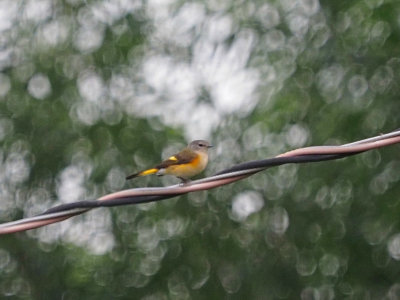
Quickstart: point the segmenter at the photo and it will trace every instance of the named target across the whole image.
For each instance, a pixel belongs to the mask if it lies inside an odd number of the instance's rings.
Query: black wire
[[[111,200],[87,200],[70,203],[60,205],[49,209],[40,215],[44,215],[52,213],[60,212],[68,210],[75,209],[85,208],[89,209],[101,207],[108,207],[125,205],[130,204],[135,204],[151,202],[157,201],[177,196],[182,194],[173,194],[169,195],[155,195],[135,196],[123,197],[119,198],[115,198]]]
[[[358,151],[360,152],[355,152],[343,154],[328,154],[320,155],[322,154],[308,155],[303,155],[291,157],[279,157],[261,160],[256,160],[238,164],[232,167],[219,172],[214,175],[220,175],[228,173],[256,168],[265,168],[270,167],[292,163],[302,163],[324,161],[329,160],[340,159],[349,156],[357,154],[364,151]]]

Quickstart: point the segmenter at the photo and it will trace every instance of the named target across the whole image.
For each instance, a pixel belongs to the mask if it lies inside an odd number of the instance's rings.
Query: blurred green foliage
[[[174,178],[148,177],[125,183],[125,175],[158,162],[181,148],[192,139],[207,138],[215,145],[205,176],[239,162],[270,157],[301,146],[346,143],[398,128],[400,111],[399,5],[396,1],[376,0],[333,1],[303,0],[264,1],[79,1],[20,1],[4,0],[0,5],[0,220],[5,222],[40,213],[57,204],[94,198],[129,187],[165,185],[177,182]],[[61,223],[26,232],[0,237],[0,296],[9,299],[314,299],[400,299],[399,153],[397,145],[337,161],[274,168],[229,186],[155,203],[96,210]]]

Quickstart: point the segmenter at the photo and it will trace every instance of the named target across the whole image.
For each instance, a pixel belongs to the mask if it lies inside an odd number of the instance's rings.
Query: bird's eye
[[[200,143],[199,146],[201,147],[206,146],[204,144]]]

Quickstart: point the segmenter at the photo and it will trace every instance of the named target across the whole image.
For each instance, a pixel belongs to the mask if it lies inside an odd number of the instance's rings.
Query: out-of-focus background
[[[215,0],[193,1],[163,0],[56,1],[46,0],[1,0],[0,5],[0,221],[5,222],[38,214],[55,205],[97,197],[126,188],[166,185],[179,182],[173,178],[152,176],[125,183],[127,174],[149,166],[174,153],[193,139],[208,139],[214,146],[209,165],[203,176],[210,175],[239,162],[270,157],[301,146],[345,143],[390,131],[400,127],[400,2],[385,0],[319,0],[245,1]],[[300,165],[289,165],[271,169],[229,186],[154,203],[95,210],[61,223],[21,233],[0,237],[0,298],[15,299],[394,299],[400,299],[400,158],[398,145],[337,161]]]

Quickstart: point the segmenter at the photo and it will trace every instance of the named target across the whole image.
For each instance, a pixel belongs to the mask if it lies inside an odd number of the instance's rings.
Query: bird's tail
[[[137,177],[144,176],[157,173],[160,170],[157,168],[151,168],[153,169],[149,169],[133,174],[132,174],[126,177],[126,181],[127,180]]]

